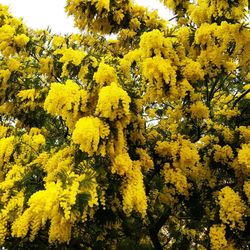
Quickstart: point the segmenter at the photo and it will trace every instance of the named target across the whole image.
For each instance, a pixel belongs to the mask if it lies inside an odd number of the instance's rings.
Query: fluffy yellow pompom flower
[[[250,153],[249,155],[250,149],[250,143],[248,144],[244,144],[242,145],[242,149],[240,149],[238,155],[238,159],[239,163],[245,166],[246,166],[247,169],[250,169]]]
[[[199,62],[196,62],[190,59],[187,59],[185,62],[185,66],[183,72],[184,77],[188,78],[186,79],[193,82],[201,80],[203,80],[204,76],[204,73]]]
[[[124,212],[129,216],[133,209],[134,210],[140,213],[143,218],[146,216],[147,203],[147,199],[144,186],[143,179],[143,175],[142,175],[139,162],[133,162],[133,174],[128,174],[127,177],[126,182],[125,180],[122,187],[123,203],[123,208]]]
[[[95,73],[93,77],[96,82],[102,87],[103,85],[112,83],[117,81],[117,77],[114,68],[103,62],[102,61],[99,65],[97,72]]]
[[[132,167],[133,163],[128,153],[125,152],[117,155],[116,156],[113,162],[112,169],[112,173],[116,173],[120,175],[124,175],[129,172],[132,171]]]
[[[75,123],[79,118],[79,113],[84,112],[86,108],[87,98],[88,94],[85,90],[80,88],[80,86],[71,80],[66,80],[66,84],[56,83],[52,83],[50,90],[46,99],[44,103],[44,107],[50,114],[55,115],[60,115],[66,122],[67,126],[72,130],[75,124]]]
[[[99,97],[96,109],[96,114],[100,116],[100,117],[107,118],[113,121],[116,119],[123,119],[123,122],[129,121],[130,114],[129,105],[131,101],[131,100],[126,91],[124,90],[115,83],[111,83],[111,85],[102,88],[99,93]]]
[[[109,126],[96,117],[88,116],[90,117],[84,117],[80,119],[79,120],[76,124],[75,128],[74,132],[73,130],[72,138],[75,144],[80,144],[80,149],[84,152],[89,153],[87,154],[92,155],[98,151],[100,140],[108,136],[110,131],[109,130]]]
[[[18,47],[21,47],[19,48],[23,47],[29,42],[30,38],[25,35],[26,34],[20,34],[22,35],[18,35],[14,37],[14,40]]]
[[[10,58],[7,65],[8,65],[8,68],[11,72],[16,71],[20,68],[21,64],[18,60],[14,58]]]
[[[63,49],[58,49],[53,53],[56,55],[62,55],[60,59],[58,61],[63,63],[62,72],[61,76],[67,76],[68,74],[68,72],[67,67],[69,63],[71,63],[76,66],[80,65],[82,61],[86,54],[82,51],[78,50],[75,50],[71,48],[61,48]]]
[[[238,193],[234,192],[235,191],[228,186],[227,186],[222,189],[221,190],[218,197],[220,208],[220,218],[222,222],[229,225],[231,229],[237,228],[240,230],[244,230],[245,226],[243,220],[243,216],[246,209],[245,205],[241,199]]]
[[[143,55],[145,58],[150,57],[154,54],[160,56],[161,56],[162,51],[164,51],[166,46],[165,45],[166,40],[164,37],[164,33],[160,31],[155,29],[150,32],[146,32],[141,36],[140,47],[141,47],[143,51]]]
[[[210,229],[209,235],[210,239],[211,249],[214,250],[220,250],[227,246],[227,241],[225,237],[225,225],[213,225]]]
[[[233,159],[234,155],[232,149],[229,145],[227,145],[223,147],[220,147],[222,146],[215,144],[217,145],[214,145],[215,152],[214,153],[214,158],[215,162],[219,162],[223,164],[225,164],[229,162],[229,161]]]
[[[197,101],[196,103],[192,104],[190,108],[191,114],[192,117],[194,118],[201,119],[205,119],[209,117],[209,111],[208,107],[204,105],[201,101]]]
[[[174,185],[176,189],[176,191],[182,195],[187,196],[188,196],[188,192],[189,186],[187,178],[184,173],[180,168],[174,168],[176,169],[171,168],[169,164],[167,163],[166,163],[163,170],[162,169],[162,174],[164,178],[166,183],[169,183]]]

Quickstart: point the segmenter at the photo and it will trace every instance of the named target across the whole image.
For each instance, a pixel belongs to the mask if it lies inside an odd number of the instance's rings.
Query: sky
[[[50,27],[53,33],[71,33],[79,31],[74,26],[73,17],[68,17],[64,11],[64,6],[67,0],[0,0],[0,4],[8,5],[11,13],[16,17],[22,17],[26,25],[34,29],[45,29],[48,27]],[[136,2],[140,4],[148,7],[151,9],[158,9],[159,15],[167,19],[170,15],[161,3],[157,0],[154,1],[150,0],[136,0]]]

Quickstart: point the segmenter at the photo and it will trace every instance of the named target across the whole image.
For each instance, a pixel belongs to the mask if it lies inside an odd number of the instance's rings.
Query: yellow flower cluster
[[[209,110],[207,106],[202,102],[200,101],[198,101],[194,103],[190,106],[191,116],[196,119],[207,119],[209,116]]]
[[[49,57],[42,57],[42,59],[41,57],[39,61],[40,63],[41,73],[44,74],[50,75],[53,71],[53,59]]]
[[[6,24],[1,27],[0,28],[0,51],[4,54],[2,55],[8,56],[15,53],[15,49],[11,46],[9,46],[7,45],[12,43],[11,42],[14,36],[15,32],[15,28],[9,25]]]
[[[9,166],[9,170],[6,175],[4,180],[1,182],[0,183],[1,196],[0,199],[2,204],[3,204],[9,201],[8,200],[11,194],[11,191],[17,181],[20,181],[23,177],[26,170],[26,168],[15,164],[16,165]]]
[[[105,146],[105,141],[100,139],[105,139],[109,134],[110,132],[108,124],[103,122],[103,121],[96,117],[90,116],[86,117],[80,118],[76,124],[75,128],[72,135],[72,138],[75,144],[80,144],[80,149],[84,152],[88,153],[91,157],[94,153],[98,153],[104,155],[105,155],[105,151],[99,150],[102,148],[101,145],[103,142]]]
[[[241,148],[238,153],[238,162],[244,166],[248,169],[249,172],[250,168],[250,153],[249,155],[250,149],[250,143],[246,144],[242,144]]]
[[[143,61],[142,66],[142,73],[144,80],[149,82],[149,86],[148,87],[149,91],[148,92],[147,91],[146,100],[148,97],[149,101],[157,100],[161,100],[160,101],[164,98],[166,98],[166,94],[168,94],[168,90],[174,88],[176,83],[176,76],[175,67],[172,66],[170,60],[162,58],[161,56],[155,56],[152,58],[148,58]]]
[[[88,95],[87,92],[83,89],[76,83],[71,80],[66,80],[66,84],[56,83],[52,83],[50,90],[48,94],[44,103],[44,108],[50,113],[54,115],[60,115],[65,121],[67,126],[71,129],[73,129],[76,122],[80,117],[81,112],[86,112],[86,108]]]
[[[59,60],[59,62],[62,62],[63,64],[61,77],[66,76],[68,76],[68,71],[67,67],[69,63],[71,63],[76,66],[80,65],[86,54],[85,53],[85,52],[79,50],[75,50],[71,48],[61,48],[63,49],[58,49],[54,51],[54,54],[57,55],[62,55]]]
[[[43,179],[47,182],[49,182],[56,181],[61,173],[65,173],[71,170],[71,169],[73,162],[73,148],[69,147],[65,147],[57,152],[53,152],[53,154],[51,157],[45,152],[39,155],[33,162],[33,164],[37,163],[41,165],[47,174],[47,176]]]
[[[159,196],[160,201],[165,204],[171,207],[173,207],[178,201],[178,199],[174,196],[176,195],[176,191],[175,188],[169,187],[171,188],[166,187],[165,186]]]
[[[55,48],[60,47],[64,45],[65,45],[65,38],[61,36],[54,36],[52,42],[52,46]]]
[[[162,142],[157,142],[155,149],[158,155],[162,157],[166,157],[164,156],[170,157],[170,159],[174,159],[175,161],[178,151],[179,153],[179,143],[176,141],[166,142],[168,141],[164,141]]]
[[[0,215],[0,221],[1,219],[0,228],[0,246],[3,246],[5,241],[6,237],[10,236],[10,232],[6,229],[8,229],[8,222],[13,222],[13,218],[16,216],[18,216],[22,213],[24,204],[25,197],[24,196],[24,190],[19,191],[19,192],[15,190],[15,193],[5,202],[3,207],[1,208]]]
[[[16,71],[20,68],[21,64],[19,60],[14,58],[10,58],[7,64],[8,65],[8,69],[12,72]]]
[[[125,55],[124,56],[120,61],[120,66],[124,74],[127,74],[125,75],[130,76],[130,68],[133,63],[136,62],[140,61],[141,55],[141,50],[137,49],[132,51],[131,51]]]
[[[161,142],[157,142],[157,147],[156,145],[155,149],[158,155],[162,157],[166,157],[166,156],[173,160],[175,162],[179,162],[181,168],[183,169],[194,166],[199,160],[200,159],[199,154],[197,150],[197,146],[189,141],[190,140],[181,139],[181,138],[177,141],[171,141],[169,142],[165,141]]]
[[[166,183],[169,183],[174,185],[178,193],[185,196],[188,196],[188,192],[189,186],[186,175],[183,172],[180,168],[176,168],[174,169],[170,167],[170,164],[166,163],[162,172],[164,178]]]
[[[115,69],[111,66],[107,64],[102,61],[99,65],[97,72],[96,71],[93,77],[93,78],[100,86],[101,87],[106,86],[104,85],[109,85],[114,82],[117,82],[117,76],[115,72]]]
[[[241,199],[238,193],[234,192],[235,191],[228,186],[227,186],[220,190],[218,197],[218,200],[220,208],[220,218],[222,222],[229,225],[231,229],[232,229],[236,228],[240,230],[244,230],[245,226],[244,222],[243,221],[243,216],[246,209],[245,205]]]
[[[4,126],[0,125],[0,139],[4,137],[6,137],[7,133],[9,129],[9,127],[8,126]]]
[[[227,245],[227,241],[225,237],[226,232],[225,228],[226,229],[225,225],[213,225],[210,229],[209,233],[211,248],[213,250],[220,250],[224,249]]]
[[[103,11],[103,9],[107,10],[108,12],[110,8],[110,0],[94,0],[96,8],[99,14]]]
[[[0,168],[2,171],[4,164],[8,163],[11,156],[14,150],[14,136],[9,136],[11,137],[5,137],[1,139],[0,140]]]
[[[133,166],[133,163],[128,153],[126,152],[119,154],[115,156],[111,170],[112,170],[112,173],[117,173],[122,176],[123,175],[124,175],[131,171]]]
[[[194,82],[205,79],[204,78],[204,73],[199,62],[196,62],[190,59],[186,59],[184,62],[183,76],[189,81]]]
[[[21,35],[16,35],[14,38],[14,40],[18,47],[22,48],[23,47],[29,42],[30,38],[28,37],[24,34],[19,34]]]
[[[72,209],[76,201],[76,196],[81,193],[89,193],[91,197],[87,204],[91,207],[98,204],[96,188],[97,186],[94,180],[87,188],[82,187],[81,184],[85,179],[86,175],[78,175],[68,171],[66,185],[63,185],[60,181],[56,182],[50,182],[45,184],[45,190],[38,191],[31,196],[28,202],[29,207],[12,223],[12,236],[21,237],[25,237],[29,232],[29,237],[31,241],[34,240],[40,229],[44,227],[48,220],[50,221],[49,238],[49,243],[53,243],[57,241],[60,243],[69,242],[73,225],[76,220],[80,219],[80,214],[74,212]],[[62,209],[64,213],[60,213]]]
[[[154,164],[151,158],[146,151],[147,150],[145,150],[141,148],[137,148],[136,151],[137,154],[139,155],[140,159],[141,166],[143,170],[148,171],[152,169],[153,169]]]
[[[168,39],[167,40],[164,36],[164,33],[158,30],[152,30],[154,31],[142,33],[143,34],[140,39],[140,48],[142,48],[142,56],[145,58],[149,58],[154,55],[157,56],[161,57],[161,54],[163,54],[166,58],[169,52],[166,48],[170,50],[170,49],[172,46]]]
[[[31,100],[32,102],[37,98],[38,94],[36,91],[36,89],[32,88],[34,89],[28,89],[19,91],[17,95],[22,101],[25,100]]]
[[[131,214],[132,210],[134,210],[140,213],[143,219],[146,215],[147,203],[147,199],[144,187],[143,179],[143,175],[142,175],[139,162],[133,162],[133,167],[131,170],[131,174],[127,175],[122,187],[123,201],[123,209],[126,214],[129,215]]]
[[[26,34],[26,28],[23,23],[19,20],[12,17],[8,12],[8,7],[1,5],[0,4],[0,9],[1,15],[5,18],[2,18],[0,25],[0,50],[2,54],[2,55],[7,56],[14,55],[16,51],[17,47],[21,49],[26,46],[30,39]]]
[[[192,167],[195,166],[196,163],[199,162],[200,158],[198,151],[195,144],[192,143],[188,140],[184,140],[184,138],[181,142],[179,156],[180,160],[179,160],[181,169],[184,169],[188,167]]]
[[[189,48],[190,46],[190,37],[192,33],[190,27],[182,26],[184,27],[180,27],[176,32],[176,36],[177,36],[179,41],[185,48]]]
[[[128,37],[133,38],[138,28],[142,24],[146,25],[151,30],[157,27],[164,27],[165,21],[159,18],[157,12],[150,12],[144,7],[140,6],[132,1],[122,0],[117,1],[103,0],[93,0],[87,1],[83,0],[71,1],[68,0],[67,3],[66,10],[68,14],[74,16],[76,25],[82,30],[87,29],[95,32],[107,34],[112,32],[116,33],[119,32],[120,40],[126,41]],[[128,16],[132,17],[127,20],[126,17]]]
[[[49,235],[49,241],[50,243],[56,240],[60,242],[65,242],[69,241],[71,232],[71,222],[63,217],[59,212],[59,200],[62,189],[60,183],[50,183],[46,185],[46,189],[37,192],[33,194],[30,198],[28,202],[29,208],[25,210],[25,212],[15,220],[12,226],[12,235],[18,237],[25,237],[30,229],[30,240],[34,240],[34,239],[40,228],[44,227],[47,221],[47,220],[51,220]],[[59,231],[58,224],[60,224],[60,229]]]
[[[229,127],[216,122],[215,121],[212,125],[213,129],[215,129],[216,130],[218,134],[220,134],[224,137],[224,141],[228,143],[231,143],[233,141],[234,135],[234,131],[232,131]]]
[[[215,20],[220,20],[220,18],[224,18],[228,20],[232,20],[239,21],[246,15],[246,10],[248,3],[246,0],[241,0],[237,2],[237,4],[234,3],[227,0],[215,0],[211,1],[198,1],[198,5],[195,4],[189,5],[188,11],[193,21],[199,26],[203,23],[210,23]]]
[[[216,144],[215,146],[214,144],[214,157],[213,157],[215,161],[215,162],[219,162],[223,164],[226,164],[230,162],[234,157],[234,155],[231,147],[228,145],[221,147],[221,146]]]
[[[4,93],[6,88],[7,88],[7,83],[10,78],[11,74],[11,71],[8,69],[1,69],[0,72],[0,78],[2,81],[2,83],[0,89],[1,90],[0,95],[1,96],[3,95],[2,92]]]
[[[130,119],[130,107],[129,107],[131,100],[126,91],[124,90],[115,83],[113,82],[110,86],[102,87],[99,93],[98,104],[97,102],[96,110],[95,114],[103,118],[107,118],[111,121],[118,120],[123,120],[121,121],[125,124],[129,124],[128,123]]]
[[[240,133],[241,137],[243,137],[245,142],[245,143],[249,143],[250,141],[250,126],[240,126],[238,129]]]

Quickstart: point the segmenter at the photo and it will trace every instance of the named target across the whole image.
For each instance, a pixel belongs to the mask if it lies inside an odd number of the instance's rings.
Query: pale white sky
[[[79,31],[73,26],[73,17],[68,17],[64,11],[64,6],[67,0],[0,0],[0,4],[8,5],[11,13],[16,17],[23,17],[25,24],[29,27],[36,29],[45,29],[49,26],[54,33],[71,33]],[[158,9],[159,15],[167,19],[170,19],[170,14],[158,0],[136,0],[136,2],[142,5],[147,6],[151,9]]]

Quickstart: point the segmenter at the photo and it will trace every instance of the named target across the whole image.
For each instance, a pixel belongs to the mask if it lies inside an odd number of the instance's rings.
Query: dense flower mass
[[[97,152],[99,145],[100,141],[109,135],[109,126],[103,122],[98,118],[94,117],[85,117],[80,119],[79,119],[77,123],[76,124],[75,129],[72,135],[72,140],[76,143],[80,144],[80,149],[84,152],[88,153],[90,155]]]
[[[229,187],[226,187],[221,190],[218,198],[220,207],[220,217],[223,223],[228,224],[229,224],[231,228],[233,228],[237,227],[241,230],[244,230],[244,227],[243,216],[246,208],[244,203],[241,201],[240,196],[236,193]]]
[[[131,0],[65,0],[65,11],[74,18],[78,33],[65,35],[53,34],[48,30],[33,30],[26,27],[21,19],[13,18],[6,6],[0,5],[0,249],[211,249],[249,249],[250,211],[250,52],[249,5],[249,1],[213,0],[183,1],[163,0],[159,1],[173,13],[173,22]]]

